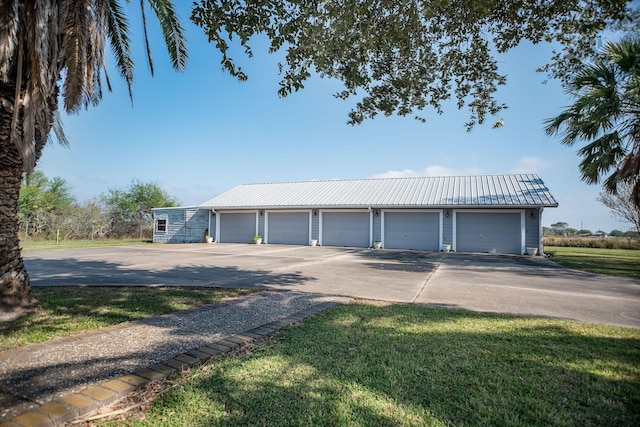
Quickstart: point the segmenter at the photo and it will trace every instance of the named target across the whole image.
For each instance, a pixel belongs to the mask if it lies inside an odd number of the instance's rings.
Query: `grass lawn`
[[[566,267],[597,273],[603,274],[634,277],[640,277],[640,250],[607,249],[572,247],[561,247],[545,246],[545,253],[551,256],[552,260]]]
[[[76,332],[96,329],[124,322],[189,308],[193,306],[219,302],[225,299],[255,292],[254,290],[240,289],[157,287],[77,287],[32,287],[32,296],[38,301],[35,310],[29,315],[13,322],[0,323],[0,351],[32,343],[41,342]]]
[[[248,349],[236,356],[216,359],[177,380],[175,385],[162,392],[145,420],[117,421],[116,425],[182,426],[249,425],[299,426],[303,425],[376,426],[418,425],[422,426],[483,425],[525,426],[538,425],[587,426],[623,426],[640,425],[640,330],[567,321],[476,313],[415,305],[359,303],[334,308],[274,336],[271,340]]]
[[[63,240],[58,243],[54,240],[53,241],[45,240],[29,240],[26,242],[21,241],[20,245],[23,251],[23,252],[46,251],[51,250],[84,248],[110,246],[122,246],[145,245],[151,244],[151,240],[129,239],[96,239],[94,240]]]
[[[636,329],[549,319],[477,313],[415,305],[362,302],[336,307],[235,354],[219,358],[174,380],[175,385],[163,391],[145,420],[111,421],[112,425],[188,426],[235,425],[445,426],[456,425],[504,425],[623,426],[640,425],[640,330]],[[247,290],[201,288],[149,288],[35,287],[32,295],[39,301],[34,314],[15,322],[0,324],[0,351],[29,343],[45,341],[55,337],[222,300],[251,292]],[[567,266],[607,274],[621,274],[640,277],[640,251],[547,247],[544,251],[555,254],[552,259]]]

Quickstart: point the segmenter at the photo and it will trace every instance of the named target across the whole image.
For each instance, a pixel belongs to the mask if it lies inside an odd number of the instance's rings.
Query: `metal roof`
[[[240,185],[200,205],[200,207],[227,209],[232,208],[241,208],[350,207],[376,207],[380,208],[405,207],[497,207],[557,207],[558,203],[537,174],[509,174],[499,175],[424,177],[336,180],[250,184]]]

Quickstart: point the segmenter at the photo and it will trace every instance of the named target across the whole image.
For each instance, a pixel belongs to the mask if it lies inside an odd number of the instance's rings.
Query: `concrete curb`
[[[309,317],[342,303],[338,302],[324,302],[275,321],[257,327],[250,330],[214,341],[198,348],[187,351],[163,362],[139,369],[131,373],[92,385],[76,393],[72,393],[55,399],[35,409],[23,413],[7,421],[0,422],[0,427],[39,427],[58,426],[90,413],[115,401],[120,399],[153,381],[165,379],[174,374],[203,363],[212,358],[220,356],[237,347],[251,343],[258,339],[280,330],[289,325],[300,322]]]

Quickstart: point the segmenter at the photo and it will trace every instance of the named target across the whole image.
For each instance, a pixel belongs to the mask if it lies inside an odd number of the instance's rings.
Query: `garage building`
[[[559,205],[537,174],[509,174],[502,175],[390,178],[271,183],[241,185],[198,206],[154,209],[154,242],[176,243],[185,242],[202,242],[206,233],[218,243],[252,243],[254,236],[261,236],[265,244],[309,245],[311,241],[325,246],[372,247],[375,241],[388,249],[440,250],[444,248],[456,251],[524,254],[530,246],[542,253],[542,215],[545,208]]]

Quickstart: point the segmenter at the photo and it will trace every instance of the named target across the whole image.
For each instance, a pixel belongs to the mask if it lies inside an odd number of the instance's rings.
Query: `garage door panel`
[[[390,249],[439,250],[440,228],[439,212],[384,212],[384,247]]]
[[[309,212],[280,212],[274,213],[268,212],[268,243],[277,244],[307,245],[309,242]]]
[[[225,243],[251,243],[255,234],[256,226],[256,214],[252,212],[252,213],[219,213],[220,227],[220,236],[219,241]]]
[[[328,246],[363,247],[367,247],[370,245],[369,238],[369,230],[370,216],[368,212],[325,212],[322,218],[322,244]]]
[[[456,250],[464,252],[489,252],[521,254],[521,213],[464,213],[460,212],[456,214]]]

